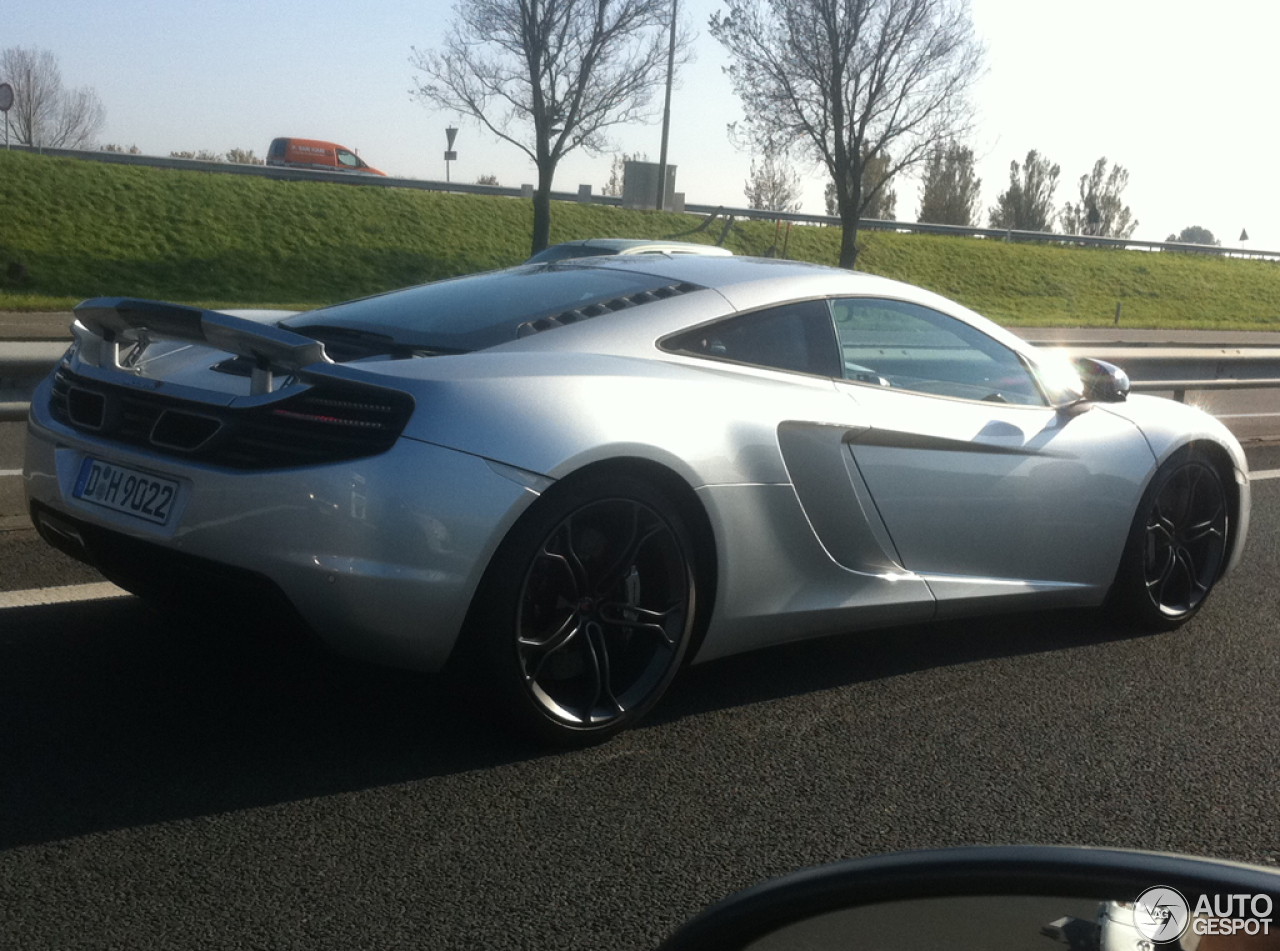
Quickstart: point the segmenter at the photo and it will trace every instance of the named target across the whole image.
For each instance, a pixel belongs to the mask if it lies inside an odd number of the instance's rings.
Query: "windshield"
[[[314,327],[316,337],[338,328],[385,337],[391,345],[451,352],[464,352],[483,349],[516,339],[521,323],[604,301],[658,289],[671,283],[669,279],[643,273],[590,267],[566,267],[525,266],[437,282],[357,300],[309,312],[281,321],[280,326],[306,335]]]

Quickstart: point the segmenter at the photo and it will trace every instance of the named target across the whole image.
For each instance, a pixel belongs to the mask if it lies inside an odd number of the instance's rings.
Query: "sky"
[[[1102,156],[1130,172],[1124,198],[1139,223],[1133,238],[1159,241],[1191,224],[1207,227],[1227,246],[1239,247],[1242,229],[1249,233],[1245,248],[1280,251],[1280,190],[1274,183],[1280,131],[1271,103],[1275,96],[1274,44],[1280,33],[1280,4],[1270,0],[1219,0],[1211,4],[1171,0],[970,0],[975,32],[986,48],[985,70],[972,95],[978,121],[970,139],[982,184],[982,222],[1009,180],[1009,164],[1035,149],[1062,167],[1055,203],[1078,200],[1078,180]],[[452,0],[111,0],[10,0],[0,16],[0,49],[15,46],[49,49],[58,58],[65,86],[92,86],[107,109],[101,142],[139,147],[144,153],[251,148],[260,158],[276,136],[325,139],[353,148],[369,163],[393,176],[444,180],[445,127],[459,126],[452,180],[470,182],[489,173],[507,187],[535,181],[534,167],[523,152],[453,114],[430,110],[413,97],[412,50],[438,46],[452,16]],[[723,68],[728,60],[705,26],[721,0],[680,0],[681,16],[694,33],[694,60],[679,73],[673,100],[669,157],[688,203],[742,207],[751,157],[730,144],[725,125],[743,115]],[[612,152],[644,153],[658,161],[660,123],[615,128],[612,150],[599,156],[573,153],[561,163],[554,187],[565,192],[589,183],[597,193],[608,178]],[[804,212],[824,215],[823,172],[801,163]],[[897,218],[914,221],[919,202],[918,181],[898,179]]]

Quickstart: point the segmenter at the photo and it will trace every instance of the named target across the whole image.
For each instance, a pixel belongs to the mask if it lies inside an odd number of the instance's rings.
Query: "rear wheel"
[[[1189,448],[1178,452],[1160,468],[1144,495],[1131,530],[1115,594],[1134,619],[1148,629],[1171,630],[1186,622],[1199,610],[1221,574],[1225,563],[1229,528],[1229,501],[1220,470],[1211,460]]]
[[[490,566],[480,592],[468,634],[481,655],[478,675],[501,711],[518,728],[540,740],[565,745],[596,743],[637,722],[662,696],[685,658],[694,624],[696,589],[691,542],[675,507],[648,483],[629,477],[588,477],[552,488],[515,527]]]

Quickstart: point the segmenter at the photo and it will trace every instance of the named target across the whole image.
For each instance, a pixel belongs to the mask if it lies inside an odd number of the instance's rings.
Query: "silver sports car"
[[[513,722],[555,743],[590,743],[636,722],[662,695],[682,664],[817,635],[1009,609],[1110,604],[1144,627],[1173,628],[1192,616],[1244,546],[1250,501],[1246,462],[1237,441],[1214,419],[1182,403],[1128,395],[1124,373],[1099,362],[1068,365],[949,300],[887,279],[799,263],[731,257],[623,256],[524,266],[424,285],[295,315],[215,312],[117,297],[87,301],[76,308],[75,343],[33,398],[24,472],[33,518],[44,537],[143,597],[257,613],[274,607],[291,614],[339,651],[406,668],[467,670]]]

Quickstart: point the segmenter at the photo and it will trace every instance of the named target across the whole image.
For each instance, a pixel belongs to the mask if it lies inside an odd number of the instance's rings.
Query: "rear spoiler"
[[[155,301],[113,297],[87,299],[74,308],[75,320],[71,329],[79,344],[80,359],[88,364],[107,369],[123,369],[119,361],[121,343],[131,344],[142,338],[179,340],[205,345],[252,360],[251,395],[262,395],[271,392],[273,369],[296,372],[315,363],[332,364],[322,343],[311,338],[272,326],[214,311]]]

